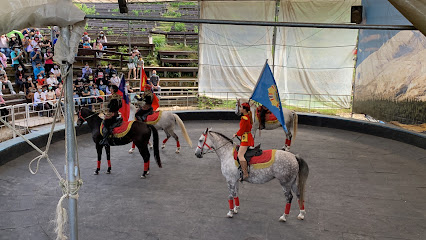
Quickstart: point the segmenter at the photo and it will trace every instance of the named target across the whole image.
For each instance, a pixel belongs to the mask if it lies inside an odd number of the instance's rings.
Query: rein
[[[94,116],[99,114],[100,113],[96,113],[96,112],[89,116],[85,118],[81,115],[81,111],[80,110],[78,115],[79,117],[80,118],[84,121],[88,121],[85,119],[88,119]]]

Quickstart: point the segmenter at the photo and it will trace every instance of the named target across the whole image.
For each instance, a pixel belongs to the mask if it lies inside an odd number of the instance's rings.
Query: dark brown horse
[[[148,147],[148,143],[152,132],[153,134],[154,152],[154,156],[159,167],[161,168],[162,166],[159,153],[159,141],[158,132],[154,126],[138,121],[134,121],[128,133],[119,138],[112,138],[113,147],[114,146],[124,145],[134,141],[144,161],[144,171],[140,178],[145,178],[149,170],[149,163],[150,155]],[[92,134],[92,138],[96,145],[98,160],[95,175],[99,174],[103,146],[98,143],[103,139],[103,138],[100,132],[100,128],[103,120],[99,117],[97,113],[91,111],[87,108],[81,108],[78,113],[78,118],[77,125],[80,126],[86,121],[91,129]],[[111,173],[110,150],[110,146],[105,146],[106,153],[107,155],[108,167],[107,174]]]

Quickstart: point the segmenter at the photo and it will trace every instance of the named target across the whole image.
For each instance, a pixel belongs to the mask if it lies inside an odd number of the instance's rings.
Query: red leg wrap
[[[101,163],[101,161],[97,161],[97,168],[100,169]]]
[[[149,162],[145,162],[147,163],[144,163],[144,171],[148,171],[149,169]]]
[[[234,198],[235,206],[239,206],[240,205],[239,202],[239,197],[236,197]]]
[[[300,210],[305,210],[304,204],[304,200],[301,204],[300,201],[301,200],[298,200]]]
[[[132,148],[135,148],[135,144],[136,143],[132,142]]]
[[[285,144],[286,146],[290,146],[291,144],[291,140],[290,139],[286,139]]]
[[[111,160],[107,160],[108,166],[109,167],[111,167]]]
[[[290,211],[291,205],[291,203],[287,203],[285,207],[285,212],[284,213],[288,215]]]
[[[234,207],[234,205],[233,200],[228,200],[230,210],[231,209],[235,208]]]
[[[163,140],[163,144],[165,144],[168,140],[170,138],[166,138]]]
[[[177,142],[177,146],[179,149],[180,145],[180,142],[178,140]]]

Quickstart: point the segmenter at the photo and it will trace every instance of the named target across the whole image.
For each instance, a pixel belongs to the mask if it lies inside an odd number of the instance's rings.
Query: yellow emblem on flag
[[[279,108],[279,101],[277,100],[278,98],[278,94],[277,89],[275,85],[273,85],[269,88],[268,89],[268,95],[271,102],[272,106],[274,106],[278,108]]]

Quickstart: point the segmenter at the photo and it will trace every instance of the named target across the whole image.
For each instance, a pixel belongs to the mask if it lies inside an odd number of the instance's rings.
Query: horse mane
[[[233,140],[229,138],[223,134],[218,132],[213,131],[209,131],[209,132],[214,133],[224,138],[229,142],[233,143]]]

